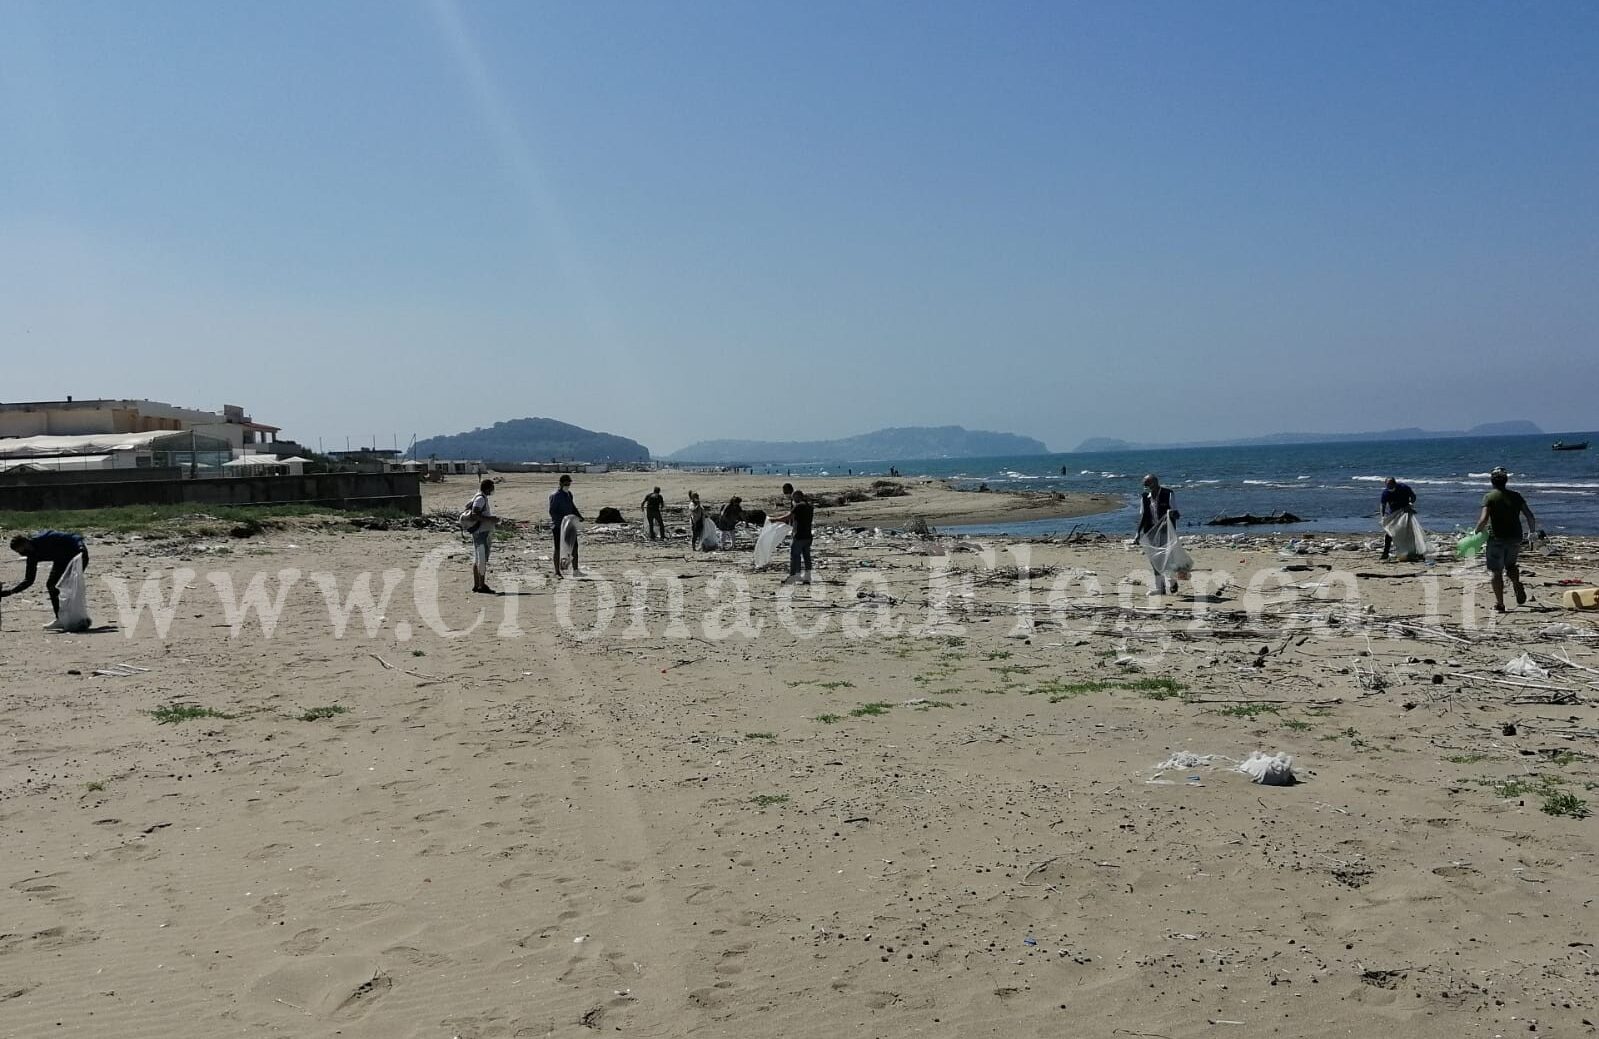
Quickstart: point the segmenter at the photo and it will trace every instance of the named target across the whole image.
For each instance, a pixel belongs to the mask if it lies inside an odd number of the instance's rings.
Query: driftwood
[[[1288,524],[1306,522],[1307,520],[1292,513],[1283,512],[1279,513],[1259,516],[1247,514],[1231,516],[1217,516],[1205,522],[1207,526],[1244,526]]]

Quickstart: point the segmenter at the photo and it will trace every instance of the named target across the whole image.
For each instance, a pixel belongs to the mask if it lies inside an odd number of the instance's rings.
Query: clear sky
[[[304,440],[433,435],[535,414],[634,437],[661,453],[710,436],[811,439],[895,425],[955,423],[1034,435],[1061,450],[1092,434],[1166,440],[1529,418],[1555,430],[1599,427],[1599,3],[1262,3],[612,2],[0,2],[0,400],[140,395],[198,407],[237,403]]]

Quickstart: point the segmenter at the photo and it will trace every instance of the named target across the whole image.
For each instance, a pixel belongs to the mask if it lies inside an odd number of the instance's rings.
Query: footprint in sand
[[[355,988],[333,1009],[331,1017],[342,1019],[358,1018],[368,1012],[373,1004],[392,989],[393,981],[389,976],[379,973]]]
[[[288,955],[298,956],[313,953],[327,940],[327,936],[318,928],[309,928],[298,932],[287,941],[278,946],[278,950]]]

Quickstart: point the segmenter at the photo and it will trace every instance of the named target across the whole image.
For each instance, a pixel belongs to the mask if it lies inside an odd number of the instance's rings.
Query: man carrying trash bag
[[[1412,488],[1393,477],[1389,477],[1380,498],[1380,518],[1384,528],[1384,542],[1381,559],[1387,562],[1394,544],[1394,535],[1387,530],[1389,524],[1413,515],[1415,511],[1416,495]],[[1402,554],[1401,561],[1406,561]]]
[[[10,548],[27,561],[24,579],[18,584],[9,588],[0,587],[0,597],[15,595],[29,589],[35,580],[38,567],[41,562],[48,562],[52,565],[45,584],[55,617],[52,623],[46,626],[47,630],[62,630],[60,584],[73,560],[81,558],[80,569],[86,571],[88,563],[88,553],[83,537],[79,534],[47,530],[29,536],[19,535],[11,539]]]
[[[1173,507],[1171,489],[1162,487],[1157,476],[1150,474],[1144,477],[1140,519],[1135,541],[1143,546],[1154,573],[1154,587],[1149,594],[1155,596],[1179,593],[1178,575],[1191,563],[1178,541],[1175,529],[1180,513]]]

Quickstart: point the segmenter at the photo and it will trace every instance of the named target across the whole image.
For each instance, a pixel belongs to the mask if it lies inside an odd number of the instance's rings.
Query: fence
[[[83,481],[81,473],[53,474],[33,473],[22,483],[0,482],[0,511],[80,510],[135,505],[226,505],[233,506],[306,504],[346,510],[389,508],[413,515],[422,515],[421,474],[394,472],[390,473],[343,473],[267,476],[242,476],[192,479],[174,478],[149,479],[142,476],[118,481],[107,476]]]

